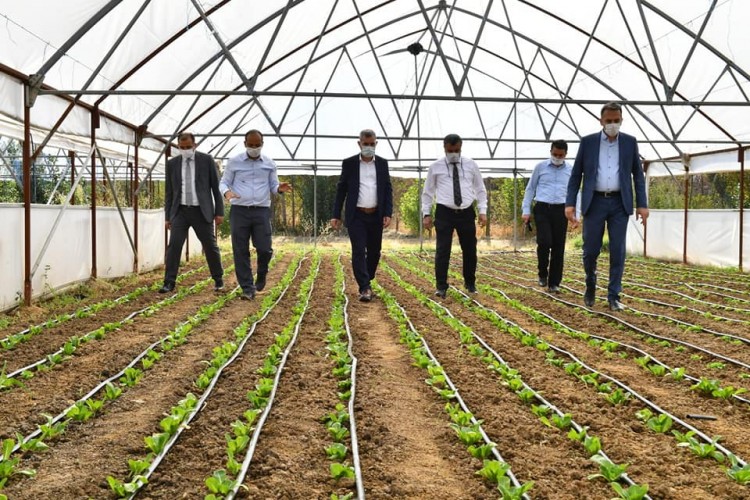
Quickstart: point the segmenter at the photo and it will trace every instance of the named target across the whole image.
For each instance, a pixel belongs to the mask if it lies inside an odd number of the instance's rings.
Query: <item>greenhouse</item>
[[[613,498],[750,498],[747,391],[750,387],[750,255],[746,161],[750,144],[750,30],[750,3],[737,0],[598,0],[571,2],[545,0],[34,0],[2,3],[0,12],[0,214],[5,229],[0,236],[0,356],[0,498]],[[608,250],[599,259],[599,297],[593,299],[580,226],[568,230],[563,279],[556,291],[537,272],[535,237],[522,214],[524,191],[559,139],[567,143],[567,165],[583,155],[585,137],[602,130],[606,103],[621,104],[622,132],[635,138],[648,201],[648,223],[634,214],[627,220],[622,311],[606,310]],[[177,280],[167,287],[169,160],[180,156],[184,131],[216,162],[220,179],[248,146],[248,131],[258,131],[263,149],[289,192],[270,201],[274,247],[260,290],[245,302],[229,219],[215,220],[223,277],[210,267],[210,250],[190,231]],[[460,284],[464,243],[453,242],[447,290],[437,274],[439,240],[423,219],[422,192],[435,161],[447,157],[450,133],[460,135],[460,154],[475,161],[487,194],[487,224],[478,229],[477,282]],[[329,220],[346,219],[333,207],[345,159],[357,155],[366,130],[373,130],[393,185],[393,223],[389,215],[371,303],[362,300],[347,231],[332,230]]]

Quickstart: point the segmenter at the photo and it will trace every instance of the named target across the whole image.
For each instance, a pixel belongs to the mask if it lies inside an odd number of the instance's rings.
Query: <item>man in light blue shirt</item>
[[[535,201],[533,213],[537,231],[537,252],[539,285],[554,293],[558,293],[562,277],[565,245],[568,223],[565,213],[565,204],[568,184],[573,166],[565,162],[568,146],[565,140],[556,140],[551,143],[550,157],[536,165],[525,191],[522,207],[522,217],[526,225],[530,223],[532,199]]]
[[[290,192],[292,188],[290,184],[279,182],[276,169],[276,162],[269,157],[261,154],[263,143],[263,136],[260,131],[252,129],[245,136],[246,151],[230,159],[222,177],[219,187],[226,200],[231,204],[230,219],[230,226],[236,277],[243,292],[242,298],[247,300],[254,299],[256,291],[264,289],[268,265],[272,256],[271,194]],[[257,277],[253,280],[249,246],[251,238],[257,255]]]

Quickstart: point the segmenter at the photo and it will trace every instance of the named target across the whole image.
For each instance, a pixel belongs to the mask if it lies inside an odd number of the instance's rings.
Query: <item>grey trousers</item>
[[[273,252],[272,247],[272,239],[271,212],[269,207],[252,207],[237,205],[232,205],[230,213],[230,228],[236,277],[241,288],[246,292],[250,291],[254,286],[249,246],[251,240],[257,254],[257,274],[266,275]]]

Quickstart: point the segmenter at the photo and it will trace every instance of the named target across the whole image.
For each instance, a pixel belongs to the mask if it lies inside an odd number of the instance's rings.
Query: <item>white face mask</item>
[[[364,157],[374,157],[376,148],[375,146],[365,145],[361,147],[361,156]]]
[[[191,148],[192,149],[180,149],[179,151],[183,159],[186,160],[193,158],[195,154],[195,149]]]
[[[260,156],[262,147],[254,148],[246,147],[246,151],[249,157],[254,158],[256,158]]]
[[[604,125],[604,133],[610,137],[614,137],[618,134],[621,124],[622,123],[609,123]]]
[[[552,156],[551,158],[550,156],[550,161],[553,165],[557,166],[561,166],[564,162],[565,161],[564,158],[559,158]]]
[[[446,153],[446,158],[449,164],[450,163],[459,163],[460,161],[461,156],[460,152],[454,152],[456,153],[450,152],[452,153]]]

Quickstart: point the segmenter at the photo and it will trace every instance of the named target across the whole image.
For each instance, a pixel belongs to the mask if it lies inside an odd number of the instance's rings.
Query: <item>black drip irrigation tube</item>
[[[454,394],[457,401],[463,411],[472,415],[472,423],[476,425],[486,445],[493,443],[478,421],[465,403],[458,390],[444,369],[443,373],[446,383]],[[397,306],[401,311],[410,329],[420,340],[428,357],[438,366],[442,367],[438,360],[432,352],[425,338],[416,329],[402,305],[396,301],[394,296],[394,300]],[[511,481],[514,487],[521,487],[521,485],[510,467],[506,474]],[[508,463],[502,457],[496,447],[492,447],[492,452],[496,459],[502,463]],[[530,498],[525,492],[522,496],[525,500],[530,500]]]
[[[353,339],[350,328],[348,312],[349,300],[345,292],[346,288],[346,283],[344,279],[341,290],[344,298],[344,306],[343,310],[344,324],[348,340],[348,354],[352,360],[351,379],[351,394],[349,400],[348,407],[353,466],[355,473],[355,482],[357,494],[357,500],[365,500],[365,494],[360,462],[356,424],[354,413],[354,404],[356,393],[356,375],[358,360],[352,351]],[[343,266],[341,263],[341,253],[338,257],[339,265]]]

